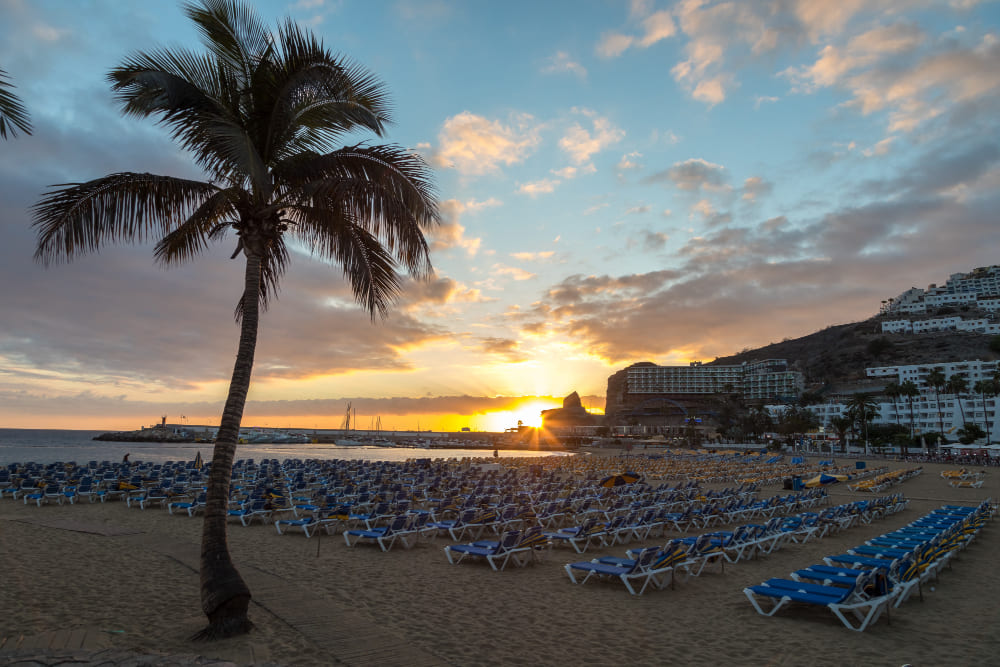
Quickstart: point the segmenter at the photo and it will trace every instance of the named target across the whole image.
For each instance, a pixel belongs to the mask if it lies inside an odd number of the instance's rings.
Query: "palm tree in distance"
[[[962,396],[967,393],[969,388],[967,379],[963,376],[954,373],[947,381],[945,387],[946,391],[954,396],[962,417],[962,426],[965,427],[966,419],[964,412],[964,407],[962,403]]]
[[[913,405],[913,399],[921,394],[919,388],[912,380],[907,380],[899,384],[899,393],[901,397],[907,398],[910,421],[910,441],[914,443],[915,437],[915,429]]]
[[[895,382],[891,382],[884,387],[883,392],[885,396],[889,397],[892,402],[897,424],[899,426],[899,415],[897,406],[897,402],[901,395],[901,389],[899,383]]]
[[[899,395],[906,398],[906,402],[910,410],[910,442],[916,444],[916,430],[913,421],[913,399],[920,395],[920,387],[912,380],[906,380],[899,383]]]
[[[990,445],[990,418],[987,403],[987,396],[992,397],[996,396],[998,387],[994,380],[991,379],[987,380],[978,380],[973,387],[974,392],[980,394],[983,403],[984,421],[987,445]]]
[[[868,435],[867,426],[870,420],[874,418],[878,412],[878,404],[873,395],[868,393],[860,393],[852,396],[847,403],[848,415],[852,420],[861,425],[862,435],[864,442],[865,454],[868,450]]]
[[[847,452],[846,438],[847,434],[851,429],[853,424],[852,420],[845,416],[836,415],[829,420],[830,425],[836,432],[843,452]]]
[[[184,11],[197,26],[207,54],[167,48],[133,55],[108,75],[126,116],[156,117],[205,172],[208,180],[196,181],[142,173],[117,173],[85,183],[67,184],[46,195],[33,210],[38,236],[36,259],[46,263],[70,259],[114,241],[137,242],[156,236],[155,259],[168,266],[187,261],[233,230],[236,236],[233,257],[244,256],[244,290],[235,310],[240,327],[239,345],[211,464],[201,546],[201,603],[209,625],[196,636],[205,639],[241,634],[253,627],[247,614],[251,593],[230,558],[226,534],[226,513],[233,461],[253,364],[260,311],[273,298],[290,258],[286,243],[290,237],[304,243],[322,258],[340,265],[359,304],[374,318],[384,317],[402,287],[401,269],[419,278],[430,274],[430,262],[424,231],[440,219],[429,170],[419,157],[396,146],[333,146],[347,132],[369,131],[381,137],[388,120],[385,87],[367,71],[329,52],[317,38],[287,19],[272,34],[252,10],[234,0],[203,0],[201,5],[185,4]]]
[[[28,114],[19,97],[9,90],[13,87],[5,70],[0,69],[0,138],[6,139],[9,130],[11,137],[16,137],[16,128],[27,134],[31,136],[32,128]]]
[[[935,367],[926,376],[924,382],[925,386],[931,387],[934,391],[936,400],[937,411],[939,422],[939,431],[941,435],[941,439],[946,443],[943,425],[943,416],[940,405],[940,394],[946,385],[947,381],[943,371],[940,367]]]

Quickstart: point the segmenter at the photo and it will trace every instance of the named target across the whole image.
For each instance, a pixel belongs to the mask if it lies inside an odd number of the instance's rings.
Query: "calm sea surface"
[[[130,462],[142,461],[193,460],[199,451],[206,461],[212,456],[212,445],[203,443],[127,443],[94,441],[93,437],[106,431],[10,429],[0,429],[0,465],[18,462],[33,462],[37,463],[103,461],[120,461],[126,453],[130,453]],[[412,458],[451,458],[492,456],[492,450],[472,449],[429,449],[313,444],[256,444],[237,445],[236,459],[295,458],[400,461]],[[499,450],[499,457],[521,457],[562,455],[558,453],[527,450]]]

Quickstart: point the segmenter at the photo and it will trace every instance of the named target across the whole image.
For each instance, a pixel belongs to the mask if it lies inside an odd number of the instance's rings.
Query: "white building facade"
[[[920,395],[912,398],[912,423],[914,434],[918,439],[921,434],[941,431],[943,422],[943,432],[950,441],[957,441],[958,432],[965,423],[974,423],[987,431],[987,421],[991,441],[1000,440],[1000,425],[997,408],[998,398],[994,396],[982,396],[972,392],[976,381],[992,379],[1000,362],[972,360],[959,362],[866,368],[866,376],[901,383],[912,380],[920,390]],[[870,424],[897,424],[907,428],[911,427],[911,401],[904,396],[894,402],[883,397],[876,397],[878,414]],[[941,369],[946,379],[958,374],[966,379],[969,393],[958,396],[942,392],[938,397],[932,388],[923,384],[927,376],[934,368]],[[807,408],[817,416],[825,432],[829,434],[835,432],[831,424],[833,417],[846,416],[848,409],[846,402],[831,401],[824,404],[814,405]],[[775,418],[788,408],[783,405],[768,405],[767,410]],[[978,444],[987,444],[984,437]]]
[[[926,313],[928,309],[946,306],[975,305],[995,313],[1000,307],[1000,266],[979,267],[968,273],[955,273],[941,286],[931,285],[925,290],[913,287],[883,304],[882,313]]]

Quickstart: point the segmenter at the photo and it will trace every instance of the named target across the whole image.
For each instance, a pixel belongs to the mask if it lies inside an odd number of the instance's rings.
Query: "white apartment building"
[[[945,286],[956,292],[971,292],[984,295],[1000,295],[1000,266],[991,266],[978,268],[967,274],[957,273],[951,275]]]
[[[930,364],[872,367],[866,369],[866,376],[872,378],[882,378],[900,383],[910,380],[922,388],[927,374],[935,368],[941,369],[947,379],[956,374],[963,376],[966,380],[970,388],[978,381],[992,379],[998,367],[998,361],[969,360],[971,361],[947,362]]]
[[[944,285],[939,286],[931,284],[926,291],[913,287],[883,305],[882,313],[926,313],[927,309],[948,305],[956,305],[973,304],[994,311],[1000,308],[1000,281],[1000,266],[978,267],[968,274],[958,273],[952,274]]]
[[[1000,334],[1000,324],[994,324],[983,318],[970,319],[966,320],[960,317],[947,317],[916,321],[906,320],[891,320],[883,321],[881,327],[883,333],[909,333],[920,334],[924,333],[950,330],[992,334]]]
[[[963,292],[959,293],[945,292],[940,292],[941,287],[934,290],[929,290],[925,293],[924,300],[927,307],[938,307],[948,305],[952,305],[975,304],[977,300],[977,294],[974,292]]]
[[[1000,298],[987,298],[977,300],[977,307],[992,313],[1000,311]]]
[[[796,397],[800,394],[804,385],[804,379],[801,373],[789,370],[786,360],[771,359],[737,365],[723,365],[707,366],[695,361],[688,366],[662,366],[654,365],[630,367],[627,372],[627,392],[634,394],[678,394],[699,395],[714,394],[732,391],[740,393],[746,400],[760,400]]]
[[[926,390],[913,399],[913,423],[914,433],[918,438],[922,433],[938,432],[943,424],[945,436],[952,441],[957,440],[957,431],[963,426],[963,410],[965,423],[975,423],[985,430],[988,419],[991,441],[1000,440],[1000,422],[997,418],[998,414],[996,397],[983,398],[976,394],[965,395],[961,398],[947,394],[940,394],[941,419],[938,415],[938,405],[933,391]],[[905,398],[900,398],[894,404],[884,399],[877,405],[878,413],[869,424],[895,424],[910,428],[910,402]],[[821,425],[826,433],[836,433],[831,423],[833,418],[846,415],[848,410],[846,403],[838,402],[829,402],[825,404],[814,405],[807,408],[819,418]],[[769,405],[765,407],[774,419],[788,408],[784,405]],[[984,437],[981,443],[985,444]]]
[[[890,321],[882,321],[881,328],[883,333],[912,333],[913,329],[912,324],[910,320],[894,320]]]
[[[866,376],[901,383],[912,380],[920,390],[920,395],[913,398],[912,405],[914,434],[938,432],[943,421],[944,432],[950,440],[958,439],[956,433],[964,423],[976,423],[985,430],[988,420],[991,439],[1000,440],[1000,422],[998,422],[997,397],[984,397],[971,392],[977,381],[992,379],[1000,362],[994,361],[970,360],[966,361],[930,364],[875,367],[866,369]],[[871,424],[897,424],[909,428],[911,401],[904,396],[894,402],[883,397],[878,406],[878,414]],[[958,374],[966,379],[970,393],[960,396],[943,393],[936,397],[934,389],[925,385],[926,375],[936,368],[941,369],[946,379]],[[847,402],[832,402],[808,407],[816,415],[827,432],[832,432],[831,419],[847,414]],[[766,408],[774,418],[788,407],[782,405],[770,406]],[[940,400],[940,419],[938,412],[938,397]]]

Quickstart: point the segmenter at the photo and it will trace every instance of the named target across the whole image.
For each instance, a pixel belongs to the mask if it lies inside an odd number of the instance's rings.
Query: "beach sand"
[[[761,559],[741,562],[666,589],[632,597],[617,583],[571,584],[562,565],[600,555],[622,555],[637,542],[577,555],[567,547],[550,551],[542,564],[495,573],[484,563],[449,564],[442,550],[450,539],[383,553],[373,546],[346,547],[341,535],[307,539],[300,532],[278,536],[272,525],[230,526],[230,549],[256,597],[250,615],[257,628],[248,636],[212,643],[194,643],[188,638],[202,626],[196,570],[201,521],[160,510],[129,509],[124,503],[30,506],[8,499],[0,500],[0,664],[8,664],[15,656],[73,647],[123,654],[199,656],[241,664],[314,665],[344,664],[531,665],[905,665],[994,665],[1000,663],[998,553],[1000,526],[993,521],[924,591],[923,602],[916,595],[861,634],[846,629],[826,610],[781,611],[771,619],[756,614],[741,589],[806,566],[910,522],[947,503],[974,505],[988,497],[1000,498],[1000,470],[991,468],[981,489],[953,489],[938,473],[958,466],[923,464],[924,473],[882,493],[903,492],[910,501],[908,510],[801,545],[792,544]],[[872,496],[839,486],[828,488],[833,504]],[[788,492],[772,485],[761,496]],[[888,462],[892,469],[918,465]]]

